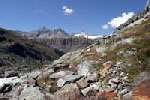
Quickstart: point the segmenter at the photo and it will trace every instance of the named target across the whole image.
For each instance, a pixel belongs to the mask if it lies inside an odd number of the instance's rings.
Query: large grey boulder
[[[67,75],[65,76],[64,77],[59,79],[57,82],[57,86],[59,87],[63,87],[63,85],[67,82],[71,83],[76,81],[82,77],[79,75]]]
[[[85,62],[81,62],[77,67],[77,71],[78,75],[81,75],[86,76],[92,74],[90,73],[94,71],[94,63],[91,61],[83,61]]]
[[[55,100],[81,100],[81,95],[79,89],[76,84],[66,84],[66,85],[54,94]]]
[[[20,98],[20,100],[45,100],[44,94],[42,94],[38,87],[34,87],[32,86],[28,87],[26,85],[21,93]]]

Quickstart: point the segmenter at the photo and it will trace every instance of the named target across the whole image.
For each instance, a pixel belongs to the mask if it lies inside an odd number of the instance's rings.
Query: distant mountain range
[[[38,29],[30,32],[26,32],[16,31],[16,32],[26,36],[30,39],[33,39],[38,41],[39,42],[44,43],[42,44],[48,46],[52,47],[51,46],[58,49],[63,51],[66,52],[79,49],[87,47],[87,46],[92,44],[92,42],[96,39],[104,37],[100,35],[88,35],[88,33],[84,31],[79,32],[77,33],[73,33],[71,34],[66,32],[62,29],[58,28],[60,29],[48,29],[44,26],[43,26]]]
[[[61,28],[55,29],[48,29],[44,26],[40,27],[39,29],[29,32],[25,32],[19,31],[17,30],[16,32],[27,36],[28,37],[32,39],[35,38],[33,39],[37,38],[41,38],[44,39],[42,38],[46,39],[59,38],[64,38],[75,37],[73,36],[78,37],[82,37],[90,39],[95,39],[103,37],[102,35],[89,35],[87,32],[83,31],[76,33],[70,34],[66,32],[62,29]]]

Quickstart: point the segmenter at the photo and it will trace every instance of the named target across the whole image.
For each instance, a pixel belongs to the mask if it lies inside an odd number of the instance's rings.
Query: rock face
[[[150,100],[150,79],[146,79],[148,80],[145,80],[139,84],[137,88],[135,90],[132,95],[132,100]]]
[[[55,100],[81,100],[81,95],[79,89],[76,84],[68,84],[66,85],[61,89],[54,94],[55,98]]]
[[[92,62],[88,61],[86,61],[82,62],[82,63],[78,65],[78,70],[77,68],[78,75],[82,75],[85,76],[90,75],[93,70],[94,70],[94,66]]]

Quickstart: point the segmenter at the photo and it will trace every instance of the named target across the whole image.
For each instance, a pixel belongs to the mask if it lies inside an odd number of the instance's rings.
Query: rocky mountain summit
[[[40,27],[39,29],[28,33],[27,36],[30,38],[34,38],[32,39],[37,38],[43,38],[47,39],[56,38],[63,38],[61,37],[65,38],[69,36],[68,33],[67,34],[64,30],[60,29],[54,29],[52,30],[48,29],[44,26]]]
[[[150,60],[150,20],[149,11],[145,11],[147,12],[139,18],[143,20],[139,23],[135,24],[137,20],[133,20],[129,25],[128,20],[124,25],[126,26],[121,27],[117,32],[117,34],[113,35],[108,38],[104,38],[101,42],[99,41],[85,48],[69,52],[60,57],[59,59],[55,60],[50,64],[44,65],[48,67],[46,67],[41,69],[37,69],[31,72],[23,73],[18,73],[10,72],[6,73],[4,77],[0,79],[0,99],[5,100],[150,100]],[[131,25],[133,27],[127,27]],[[136,18],[134,16],[132,19]]]

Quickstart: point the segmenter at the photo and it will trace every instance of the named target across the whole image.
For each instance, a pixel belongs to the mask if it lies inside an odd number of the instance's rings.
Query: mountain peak
[[[38,29],[41,30],[46,30],[48,29],[44,26],[42,26]]]

